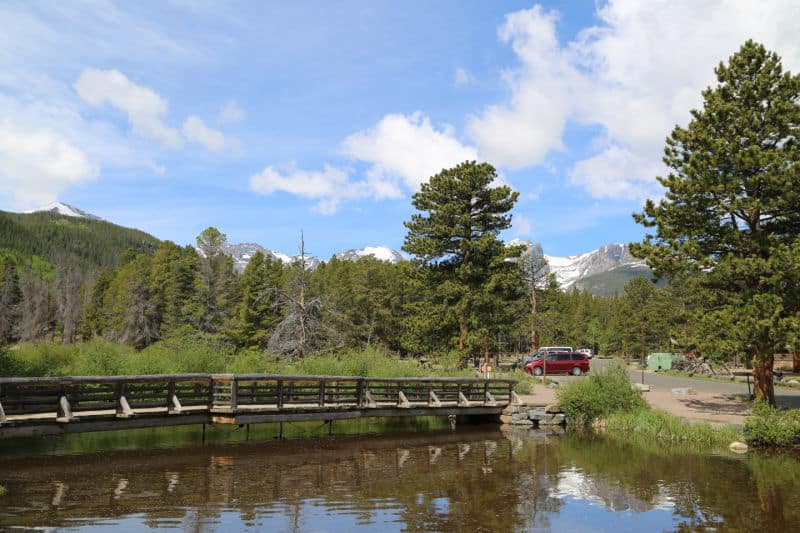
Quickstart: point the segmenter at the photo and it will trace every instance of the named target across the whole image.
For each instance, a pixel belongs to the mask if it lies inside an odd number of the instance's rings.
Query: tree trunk
[[[792,359],[793,363],[792,366],[792,370],[795,374],[796,373],[800,372],[800,352],[796,351],[794,351],[792,355]]]
[[[537,325],[537,300],[535,288],[535,284],[532,282],[530,292],[531,316],[531,352],[534,353],[539,349],[540,341],[539,333]]]
[[[771,354],[766,356],[753,355],[751,360],[753,369],[754,387],[755,399],[765,401],[773,406],[776,404],[774,395],[773,376],[773,370],[774,356]]]
[[[461,321],[459,328],[459,350],[462,351],[466,348],[466,340],[468,333],[468,326],[465,321]]]

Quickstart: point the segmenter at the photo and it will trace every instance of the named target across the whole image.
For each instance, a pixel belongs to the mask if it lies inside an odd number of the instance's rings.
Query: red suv
[[[577,376],[589,372],[589,359],[585,354],[572,352],[563,352],[559,353],[551,353],[547,355],[546,368],[548,374],[561,373],[570,373]],[[538,376],[544,374],[543,361],[541,357],[527,364],[524,369],[527,372]]]

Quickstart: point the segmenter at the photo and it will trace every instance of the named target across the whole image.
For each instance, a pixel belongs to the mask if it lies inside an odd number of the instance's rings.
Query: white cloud
[[[417,191],[422,182],[443,169],[454,166],[466,160],[476,160],[478,156],[476,150],[459,142],[454,136],[452,128],[446,125],[438,129],[432,125],[430,119],[419,112],[410,115],[390,114],[383,117],[374,127],[354,133],[342,142],[341,151],[350,159],[367,163],[368,167],[363,180],[353,181],[348,170],[326,164],[323,171],[308,171],[292,169],[282,175],[270,166],[250,180],[250,188],[256,192],[267,194],[281,190],[301,197],[320,200],[314,209],[325,214],[335,213],[341,200],[399,198],[407,191]],[[494,185],[501,185],[505,183],[500,176]]]
[[[209,150],[217,152],[223,150],[225,146],[225,136],[220,132],[208,127],[199,117],[191,116],[184,122],[182,129],[183,134],[187,140],[201,144]]]
[[[521,167],[542,164],[549,151],[561,149],[565,124],[571,119],[585,126],[602,128],[596,153],[576,163],[570,174],[571,181],[598,197],[633,198],[659,189],[654,177],[664,170],[660,162],[664,141],[674,125],[688,123],[690,109],[701,105],[701,89],[716,83],[713,68],[738,50],[745,39],[754,38],[783,57],[784,67],[796,72],[800,66],[800,43],[796,36],[796,22],[800,17],[800,4],[793,0],[782,0],[770,2],[669,0],[642,3],[638,0],[613,0],[599,5],[596,14],[599,24],[583,29],[575,39],[561,46],[556,35],[557,14],[539,6],[509,14],[499,30],[500,40],[510,43],[520,63],[517,68],[502,73],[511,93],[509,102],[488,107],[479,114],[468,118],[467,131],[484,157],[500,166]]]
[[[454,83],[456,87],[461,87],[469,85],[474,82],[474,78],[470,72],[466,69],[462,67],[457,67],[454,73]]]
[[[340,200],[363,198],[374,196],[375,192],[364,182],[355,182],[351,181],[347,170],[325,164],[323,171],[308,171],[291,168],[283,173],[277,171],[271,166],[267,166],[264,170],[250,178],[249,182],[251,190],[266,195],[281,191],[305,198],[319,200],[315,208],[319,212],[323,214],[333,214],[337,211]]]
[[[498,32],[501,40],[510,44],[522,63],[520,69],[505,72],[504,77],[511,90],[511,100],[509,104],[488,106],[478,115],[469,116],[467,120],[467,131],[487,160],[501,166],[517,168],[540,164],[550,150],[562,148],[561,133],[572,108],[574,97],[571,93],[571,83],[576,74],[565,53],[559,46],[555,30],[557,15],[554,11],[546,12],[538,5],[530,9],[509,14]]]
[[[531,234],[532,228],[531,222],[525,217],[521,214],[518,213],[513,215],[512,222],[512,226],[515,228],[517,236],[527,236]]]
[[[85,153],[58,133],[48,129],[28,129],[17,125],[8,120],[2,120],[0,126],[0,193],[12,197],[14,205],[19,208],[35,207],[56,200],[60,192],[68,186],[93,180],[97,177],[98,170],[89,160]]]
[[[167,113],[168,107],[167,101],[151,89],[133,83],[123,74],[116,70],[102,70],[86,68],[73,86],[83,101],[93,106],[109,105],[126,113],[134,132],[143,137],[161,141],[164,145],[174,148],[180,147],[182,142],[178,131],[166,125],[162,117]]]
[[[659,195],[653,177],[661,173],[662,167],[657,159],[643,157],[632,151],[613,144],[593,157],[579,161],[575,164],[570,172],[570,180],[572,184],[582,187],[595,198],[607,198],[640,200]]]
[[[225,103],[219,111],[219,122],[224,124],[237,123],[242,122],[246,117],[246,113],[242,107],[235,101],[232,100]]]
[[[392,114],[385,115],[375,127],[357,132],[347,137],[342,144],[342,150],[349,158],[369,163],[368,180],[375,191],[377,197],[396,197],[402,195],[402,189],[418,190],[420,184],[443,169],[451,167],[466,160],[478,160],[478,154],[475,148],[463,144],[456,139],[452,128],[446,125],[438,130],[431,123],[429,118],[420,112],[416,112],[410,115]]]

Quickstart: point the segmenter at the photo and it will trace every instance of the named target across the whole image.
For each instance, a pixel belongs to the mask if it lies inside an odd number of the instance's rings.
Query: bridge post
[[[326,382],[323,378],[319,382],[319,401],[318,403],[319,407],[324,407],[325,403],[325,398]]]
[[[168,389],[167,406],[168,414],[180,414],[182,410],[182,406],[177,396],[176,391],[176,385],[174,380],[170,380],[168,385]]]
[[[230,407],[232,410],[236,410],[238,406],[238,380],[236,376],[231,376],[231,382],[230,403]]]
[[[117,384],[116,405],[116,416],[120,418],[126,418],[134,415],[134,413],[130,407],[126,397],[127,387],[127,383],[121,382]]]
[[[67,422],[72,421],[74,417],[72,413],[71,407],[67,398],[66,386],[62,385],[61,389],[61,393],[58,404],[57,411],[57,416],[56,418],[57,422]]]
[[[356,403],[358,407],[362,407],[364,404],[364,380],[365,379],[361,378],[357,380],[356,391]]]
[[[276,397],[277,395],[276,401],[278,410],[283,408],[283,380],[277,380],[276,389]]]
[[[5,413],[1,401],[0,403],[0,425],[1,425],[5,422],[7,422],[7,418]]]

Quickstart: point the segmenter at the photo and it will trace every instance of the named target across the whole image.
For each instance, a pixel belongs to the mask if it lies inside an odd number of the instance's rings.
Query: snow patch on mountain
[[[390,248],[382,246],[369,246],[359,249],[353,249],[335,254],[335,258],[342,260],[356,260],[370,256],[382,261],[385,261],[394,264],[398,263],[404,260],[403,256],[398,252]]]
[[[545,255],[551,272],[555,274],[559,285],[564,289],[570,288],[579,280],[598,273],[605,272],[624,266],[645,266],[644,261],[631,256],[627,244],[614,243],[605,245],[594,251],[573,256],[564,257]]]
[[[60,202],[53,202],[38,208],[24,211],[25,214],[29,214],[39,212],[49,212],[62,215],[81,218],[85,218],[93,220],[103,220],[97,216],[70,205]]]

